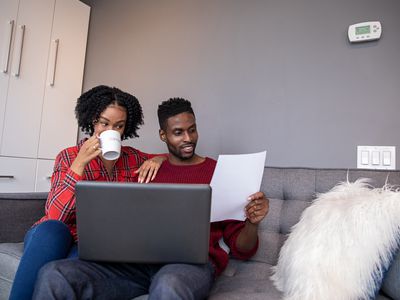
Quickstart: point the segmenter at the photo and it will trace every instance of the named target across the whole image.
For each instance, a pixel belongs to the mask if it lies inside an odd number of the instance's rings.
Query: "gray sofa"
[[[346,181],[347,177],[352,181],[363,177],[372,179],[372,186],[381,187],[389,175],[389,183],[400,186],[400,171],[349,170],[345,169],[278,168],[267,167],[265,170],[261,189],[270,200],[270,211],[268,217],[264,219],[259,229],[260,245],[258,252],[251,260],[243,262],[232,259],[224,273],[217,280],[209,298],[214,300],[223,299],[235,300],[254,299],[282,299],[281,293],[276,290],[269,278],[271,274],[271,266],[277,263],[279,251],[285,240],[287,234],[292,226],[297,223],[302,212],[318,192],[325,192],[341,181]],[[7,299],[23,248],[22,240],[27,229],[42,215],[46,194],[39,193],[31,194],[0,194],[0,300]],[[381,291],[377,299],[392,299]],[[144,300],[147,297],[139,297]]]

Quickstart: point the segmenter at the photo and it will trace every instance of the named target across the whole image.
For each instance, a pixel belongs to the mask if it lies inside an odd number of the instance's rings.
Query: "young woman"
[[[75,185],[79,180],[126,182],[148,182],[154,179],[161,164],[167,157],[150,155],[128,146],[122,146],[120,157],[115,160],[107,160],[102,157],[100,146],[99,135],[106,130],[114,130],[119,132],[122,140],[138,136],[137,131],[143,123],[143,113],[137,98],[116,88],[101,85],[94,88],[81,95],[78,99],[75,112],[79,127],[91,136],[81,141],[75,146],[62,150],[56,158],[51,183],[51,187],[45,207],[45,214],[27,233],[24,240],[24,252],[17,271],[10,296],[10,300],[16,300],[31,299],[37,275],[41,267],[50,261],[65,258],[72,258],[77,257],[77,243],[75,193]]]

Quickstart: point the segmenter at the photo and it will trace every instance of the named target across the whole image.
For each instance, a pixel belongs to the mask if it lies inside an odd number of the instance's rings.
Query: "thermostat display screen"
[[[368,24],[367,26],[363,26],[357,27],[355,29],[356,31],[356,35],[368,34],[372,31],[370,31],[370,27]]]
[[[363,42],[376,40],[380,39],[382,32],[382,26],[380,22],[378,21],[367,21],[369,22],[364,22],[353,24],[348,27],[348,36],[349,40],[351,43],[358,42]]]

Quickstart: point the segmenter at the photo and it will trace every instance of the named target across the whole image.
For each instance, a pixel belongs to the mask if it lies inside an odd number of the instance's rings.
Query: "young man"
[[[149,294],[149,299],[203,299],[208,296],[214,280],[226,267],[229,257],[227,252],[220,246],[221,240],[229,247],[231,255],[239,259],[248,259],[256,252],[258,245],[257,227],[268,211],[268,202],[263,193],[257,192],[249,197],[249,203],[245,208],[247,217],[246,221],[239,221],[229,220],[211,223],[209,255],[209,263],[204,265],[180,264],[149,264],[99,263],[77,260],[64,260],[53,262],[42,268],[35,288],[34,299],[130,299],[145,294]],[[169,153],[169,159],[164,162],[159,170],[154,182],[165,183],[195,183],[208,184],[211,180],[216,162],[210,158],[198,156],[195,152],[198,136],[195,116],[189,101],[179,98],[174,98],[162,103],[158,109],[160,128],[159,134],[162,141],[166,143]]]

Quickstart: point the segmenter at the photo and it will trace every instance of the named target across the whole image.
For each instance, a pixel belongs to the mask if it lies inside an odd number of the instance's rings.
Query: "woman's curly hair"
[[[86,133],[93,135],[94,131],[94,124],[99,118],[102,112],[112,103],[125,108],[127,113],[127,119],[124,132],[121,138],[124,139],[140,136],[136,133],[140,126],[144,124],[142,108],[137,98],[132,95],[122,91],[117,88],[103,85],[99,85],[82,94],[78,99],[75,109],[75,114],[78,121],[78,126]]]

